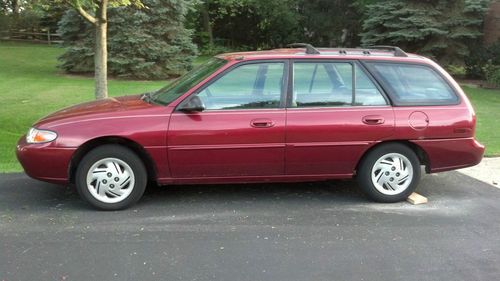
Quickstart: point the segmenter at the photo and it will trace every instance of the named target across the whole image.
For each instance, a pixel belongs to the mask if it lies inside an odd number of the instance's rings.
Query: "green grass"
[[[62,48],[40,45],[0,42],[0,172],[7,172],[22,171],[15,157],[15,145],[19,137],[26,132],[35,121],[51,112],[66,106],[94,99],[93,89],[94,85],[92,77],[83,77],[64,75],[56,68],[58,56],[63,52]],[[500,132],[498,123],[500,119],[500,91],[479,89],[464,87],[475,107],[478,117],[477,135],[480,141],[487,146],[487,156],[500,156]],[[109,96],[115,96],[145,92],[160,88],[165,85],[167,81],[137,81],[109,80]],[[195,65],[207,61],[208,57],[200,57],[195,60]]]
[[[486,146],[485,156],[500,156],[500,90],[493,90],[477,88],[474,88],[463,86],[463,88],[469,98],[475,109],[477,117],[476,136],[479,141]]]

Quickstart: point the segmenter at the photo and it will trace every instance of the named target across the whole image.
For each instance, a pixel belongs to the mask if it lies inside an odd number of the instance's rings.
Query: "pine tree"
[[[115,76],[142,79],[166,79],[170,77],[177,76],[189,69],[196,54],[196,47],[191,41],[192,32],[183,26],[186,14],[189,8],[185,1],[179,0],[147,0],[142,1],[147,8],[141,9],[135,9],[128,7],[122,7],[110,8],[108,12],[109,21],[108,34],[108,73]],[[61,68],[68,72],[79,73],[93,71],[93,52],[94,32],[90,25],[77,16],[76,12],[70,10],[64,15],[59,24],[59,32],[68,48],[60,58],[62,62]]]
[[[359,34],[363,45],[396,45],[413,52],[431,56],[445,63],[453,63],[460,62],[469,54],[471,45],[482,35],[481,30],[482,23],[489,0],[383,0],[374,4],[368,5],[365,12],[366,18],[363,23],[363,33]]]

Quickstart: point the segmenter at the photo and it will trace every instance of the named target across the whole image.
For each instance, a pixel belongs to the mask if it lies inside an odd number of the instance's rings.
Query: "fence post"
[[[51,45],[51,40],[50,27],[47,31],[47,37],[48,45]]]

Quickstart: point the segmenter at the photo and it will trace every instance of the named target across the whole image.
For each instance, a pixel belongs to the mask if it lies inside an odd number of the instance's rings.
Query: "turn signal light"
[[[57,137],[57,133],[47,130],[40,130],[35,128],[31,128],[26,136],[26,139],[27,143],[45,143],[50,142],[56,139]]]

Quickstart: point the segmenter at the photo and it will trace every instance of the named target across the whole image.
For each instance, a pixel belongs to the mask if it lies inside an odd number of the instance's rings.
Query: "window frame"
[[[201,86],[192,93],[184,98],[181,102],[180,101],[173,112],[180,112],[180,109],[185,102],[188,101],[191,96],[199,94],[230,72],[241,66],[254,64],[273,63],[283,63],[283,79],[281,92],[279,106],[275,108],[246,108],[224,109],[207,109],[202,112],[227,112],[236,111],[271,110],[281,110],[285,108],[288,90],[289,81],[289,71],[290,63],[288,59],[258,59],[254,60],[250,60],[238,62],[230,66],[219,73]]]
[[[424,63],[414,62],[387,61],[383,60],[360,60],[360,62],[373,77],[379,82],[381,86],[388,95],[391,101],[391,104],[395,107],[403,107],[426,106],[443,106],[458,105],[462,103],[462,99],[460,95],[455,88],[450,82],[447,77],[432,65]],[[442,79],[443,81],[449,88],[456,99],[455,101],[433,102],[400,102],[394,97],[397,96],[395,92],[392,88],[378,72],[374,68],[373,64],[408,65],[412,65],[417,66],[424,67],[432,72]]]
[[[305,59],[290,59],[289,69],[288,88],[286,107],[288,109],[298,110],[303,109],[314,109],[345,108],[374,107],[389,107],[393,104],[391,100],[384,89],[366,67],[362,64],[360,60],[350,59],[324,58],[315,59],[307,58]],[[350,105],[334,106],[314,106],[292,107],[294,86],[294,67],[295,63],[315,63],[319,64],[324,63],[346,63],[351,64],[352,70],[352,77],[351,81],[352,85],[352,97]],[[354,102],[356,101],[355,97],[357,81],[356,80],[356,65],[374,85],[380,93],[386,103],[385,105],[355,105]]]

